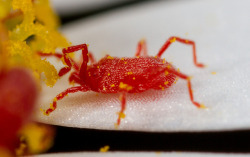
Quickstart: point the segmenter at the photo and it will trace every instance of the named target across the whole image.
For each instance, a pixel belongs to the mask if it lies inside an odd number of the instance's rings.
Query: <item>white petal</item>
[[[197,53],[198,61],[205,63],[208,67],[204,69],[196,68],[193,64],[191,47],[182,44],[174,43],[166,52],[163,56],[177,67],[184,73],[193,76],[192,82],[195,100],[204,104],[208,109],[197,109],[190,101],[187,86],[185,81],[181,80],[167,91],[155,91],[151,90],[140,94],[129,94],[127,103],[126,118],[122,120],[121,125],[119,129],[124,130],[159,131],[189,131],[222,130],[250,128],[250,72],[248,68],[250,67],[250,43],[250,23],[248,16],[250,13],[249,7],[250,1],[235,1],[219,0],[214,1],[211,0],[207,1],[170,1],[150,2],[146,4],[123,9],[73,23],[64,27],[63,31],[73,44],[88,43],[90,49],[98,60],[107,53],[113,56],[134,56],[137,43],[141,38],[147,38],[149,55],[156,55],[159,49],[166,40],[173,35],[194,40],[197,45]],[[37,117],[38,121],[51,124],[84,128],[109,129],[115,129],[114,124],[117,119],[116,112],[120,111],[119,94],[99,94],[91,92],[71,94],[66,98],[58,102],[58,109],[49,116],[45,116],[39,111]],[[54,96],[68,87],[67,76],[61,79],[53,89],[45,89],[41,100],[42,108],[48,108]],[[215,76],[210,72],[216,72]]]

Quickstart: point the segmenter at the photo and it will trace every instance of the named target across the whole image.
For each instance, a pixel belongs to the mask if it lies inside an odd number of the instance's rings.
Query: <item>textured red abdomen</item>
[[[172,66],[172,65],[159,58],[151,57],[126,58],[119,58],[108,56],[99,61],[99,62],[88,67],[86,83],[93,91],[105,93],[116,93],[120,90],[119,86],[121,82],[129,85],[133,88],[127,92],[134,93],[142,92],[149,89],[162,89],[167,88],[172,85],[176,78],[175,74],[169,74],[166,70]]]

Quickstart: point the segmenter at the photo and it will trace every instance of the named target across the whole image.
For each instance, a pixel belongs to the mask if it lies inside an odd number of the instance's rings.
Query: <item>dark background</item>
[[[48,152],[61,152],[84,151],[99,151],[100,148],[106,145],[110,145],[110,151],[181,151],[204,152],[236,152],[234,153],[250,152],[250,146],[249,142],[250,136],[250,131],[248,130],[227,131],[219,132],[188,132],[166,133],[141,132],[127,131],[113,131],[101,130],[85,129],[62,127],[57,126],[56,128],[57,132],[54,145]],[[150,0],[130,0],[116,4],[86,11],[80,11],[73,14],[60,16],[62,24],[63,25],[76,20],[90,17],[99,14],[101,14],[117,9],[145,3]]]

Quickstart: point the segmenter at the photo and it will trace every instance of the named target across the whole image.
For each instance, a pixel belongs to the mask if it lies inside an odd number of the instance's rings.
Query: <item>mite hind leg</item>
[[[191,77],[188,76],[180,72],[179,72],[172,68],[168,68],[166,71],[173,74],[182,79],[185,79],[187,82],[188,89],[191,102],[197,107],[200,108],[206,108],[203,104],[197,103],[199,102],[194,101],[193,92],[191,84]]]
[[[90,89],[86,86],[79,86],[75,87],[72,87],[67,89],[59,94],[54,98],[53,103],[50,104],[50,108],[46,110],[41,109],[45,115],[48,115],[54,111],[57,107],[57,101],[62,99],[70,93],[75,93],[80,91],[81,92],[85,92],[89,90]]]
[[[176,41],[177,41],[184,44],[191,45],[192,45],[193,51],[193,61],[195,65],[195,66],[199,67],[203,67],[205,66],[201,63],[198,63],[197,60],[196,53],[196,49],[195,42],[191,40],[185,39],[178,37],[173,36],[169,38],[164,44],[159,51],[157,55],[157,57],[161,57],[161,56],[170,45]]]
[[[147,40],[143,39],[139,41],[137,47],[135,55],[136,57],[143,56],[148,56],[147,50],[147,46],[146,41]]]

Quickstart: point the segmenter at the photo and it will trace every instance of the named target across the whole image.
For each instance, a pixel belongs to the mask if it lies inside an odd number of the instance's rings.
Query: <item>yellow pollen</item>
[[[124,62],[124,64],[127,64],[127,62]]]
[[[172,43],[176,41],[176,38],[174,38],[169,41]]]
[[[117,115],[118,113],[119,118],[123,119],[127,116],[122,112],[118,112]]]
[[[97,66],[98,69],[101,67]]]
[[[169,65],[168,63],[167,68],[170,69],[171,67],[170,63]]]
[[[165,75],[168,75],[170,73],[167,71],[165,71]]]
[[[167,81],[163,83],[165,84],[166,85],[170,82]]]
[[[110,76],[110,73],[106,74],[109,76]]]
[[[100,148],[100,152],[106,152],[111,148],[107,145],[105,146]]]
[[[135,77],[133,77],[133,80],[135,80]]]
[[[180,69],[178,67],[177,72],[180,72]]]
[[[137,56],[137,58],[140,58],[140,56]]]
[[[109,56],[108,55],[107,59],[115,59],[113,57]]]
[[[129,75],[133,74],[133,72],[127,72],[128,76]]]
[[[165,63],[165,58],[163,58],[163,63]]]
[[[199,108],[206,109],[207,107],[203,104],[201,104]]]
[[[115,87],[115,84],[113,84],[109,86],[114,87]]]
[[[190,42],[188,41],[190,40],[185,40],[186,43]]]
[[[120,82],[119,87],[121,89],[126,89],[127,91],[132,90],[132,86],[127,85],[129,84],[125,84],[122,82]]]
[[[52,103],[50,103],[50,109],[55,110],[55,109]]]
[[[157,58],[157,56],[154,57]]]
[[[124,58],[121,58],[121,60],[124,60]]]
[[[55,103],[57,100],[56,96],[53,100]]]

